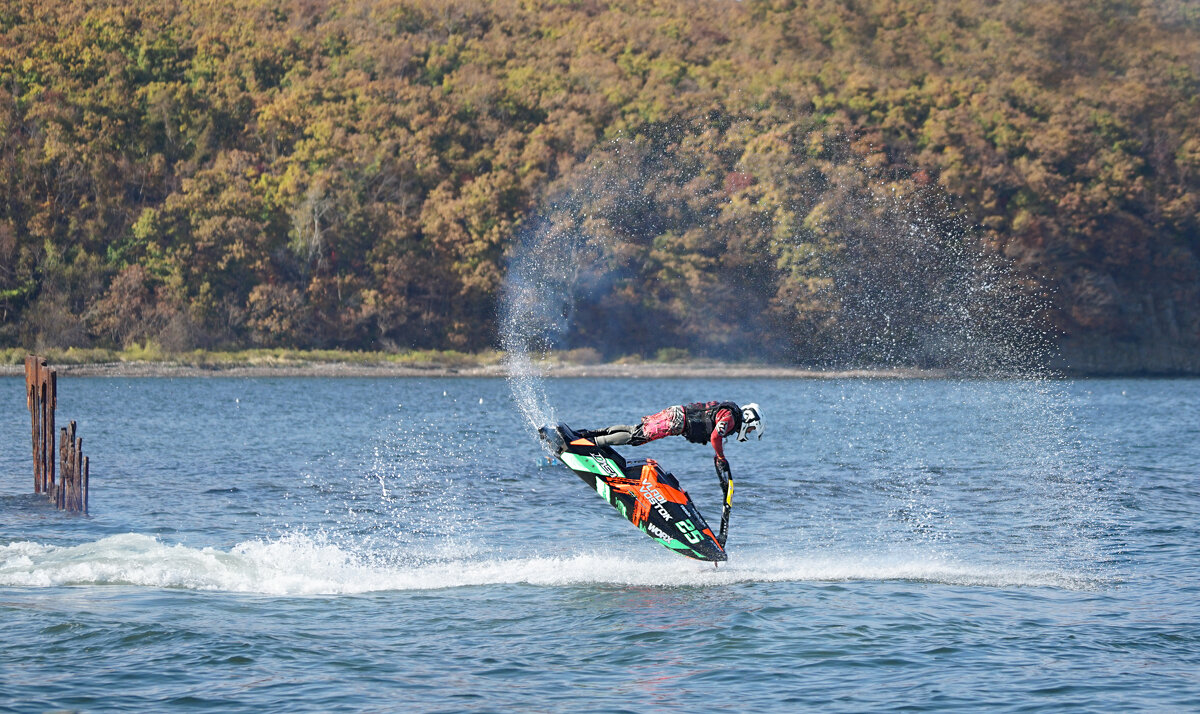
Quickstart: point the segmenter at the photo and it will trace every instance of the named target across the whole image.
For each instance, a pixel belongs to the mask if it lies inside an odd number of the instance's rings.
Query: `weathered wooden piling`
[[[25,360],[27,403],[31,413],[32,442],[34,469],[34,493],[50,493],[55,484],[54,445],[54,417],[56,405],[57,370],[49,368],[45,359],[30,354]]]
[[[55,412],[57,401],[57,374],[55,369],[49,367],[46,359],[30,354],[25,361],[27,403],[31,416],[31,432],[35,493],[45,493],[59,509],[87,513],[88,459],[82,456],[82,439],[75,436],[76,424],[73,420],[69,427],[61,430],[57,460],[55,456]],[[58,479],[56,480],[56,460],[58,464]]]
[[[82,457],[82,438],[76,437],[76,422],[71,421],[68,427],[61,429],[60,436],[60,472],[59,487],[55,493],[56,506],[62,510],[87,512],[87,487],[89,464],[87,457]]]

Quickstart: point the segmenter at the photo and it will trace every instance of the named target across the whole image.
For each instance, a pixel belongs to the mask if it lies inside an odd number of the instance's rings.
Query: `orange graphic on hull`
[[[634,510],[630,517],[631,522],[639,528],[648,520],[652,504],[651,495],[659,502],[669,502],[685,506],[688,502],[688,497],[682,490],[661,482],[658,477],[660,468],[655,460],[647,459],[647,463],[642,466],[639,479],[625,478],[601,477],[613,491],[633,497],[635,501]],[[707,527],[703,531],[714,544],[716,539]]]
[[[683,491],[664,483],[660,482],[657,477],[660,468],[655,460],[647,459],[647,465],[643,467],[642,474],[642,483],[648,484],[650,488],[657,489],[664,499],[670,502],[682,505],[688,504],[688,497]]]
[[[604,479],[613,491],[625,494],[635,499],[635,507],[631,519],[634,525],[640,527],[648,516],[650,503],[639,491],[640,481],[628,478],[610,478]]]

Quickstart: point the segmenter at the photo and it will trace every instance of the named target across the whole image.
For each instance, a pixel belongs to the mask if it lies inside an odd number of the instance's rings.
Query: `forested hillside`
[[[498,307],[510,258],[539,230],[582,231],[606,240],[592,283],[573,298],[577,318],[561,347],[592,347],[610,356],[683,348],[693,354],[791,361],[937,362],[937,351],[912,349],[952,312],[956,289],[976,314],[1014,289],[1047,303],[1039,315],[1073,365],[1094,371],[1200,371],[1200,6],[1186,0],[743,1],[355,0],[18,0],[0,5],[0,346],[116,346],[154,341],[168,349],[243,346],[485,349],[497,344]],[[973,285],[961,257],[977,243],[1016,272],[1004,287]],[[869,331],[877,348],[846,352]]]

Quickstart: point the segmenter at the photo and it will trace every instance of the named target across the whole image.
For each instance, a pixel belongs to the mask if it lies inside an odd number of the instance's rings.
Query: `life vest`
[[[728,435],[737,434],[742,424],[741,409],[736,403],[711,401],[703,403],[693,403],[684,405],[685,423],[683,435],[688,441],[699,444],[706,444],[710,442],[710,437],[716,426],[716,416],[721,409],[729,409],[733,416],[733,424]]]

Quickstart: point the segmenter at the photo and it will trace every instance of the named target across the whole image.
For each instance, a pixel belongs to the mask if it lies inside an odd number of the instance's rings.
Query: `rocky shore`
[[[406,365],[336,362],[297,362],[251,365],[201,366],[170,362],[112,362],[106,363],[54,365],[60,374],[66,376],[133,377],[466,377],[507,377],[509,369],[503,364],[474,366],[424,365],[418,366]],[[680,364],[655,363],[613,364],[563,364],[536,365],[540,375],[551,378],[789,378],[938,378],[950,375],[944,371],[912,369],[860,370],[818,370],[795,367],[746,365],[712,363]],[[24,374],[22,365],[2,365],[0,376],[20,376]]]

